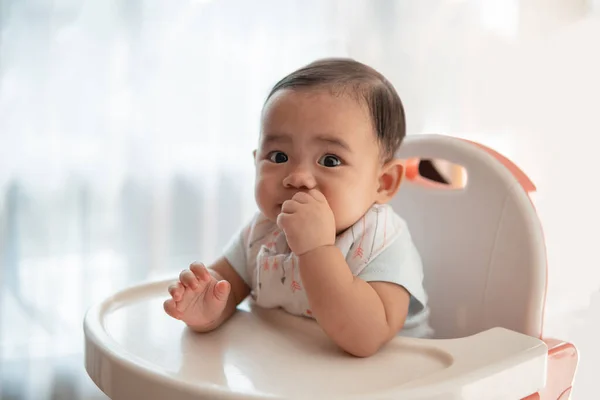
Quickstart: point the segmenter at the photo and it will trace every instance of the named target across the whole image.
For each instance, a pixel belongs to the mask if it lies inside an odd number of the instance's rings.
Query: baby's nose
[[[298,168],[293,171],[287,175],[283,182],[284,187],[289,188],[310,190],[316,187],[316,181],[312,173],[306,169],[302,169]]]

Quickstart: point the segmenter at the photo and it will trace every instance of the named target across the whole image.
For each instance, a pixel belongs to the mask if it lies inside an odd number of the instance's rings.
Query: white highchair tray
[[[491,329],[470,337],[447,340],[420,339],[397,337],[377,354],[369,358],[356,358],[339,351],[313,320],[288,315],[282,311],[258,309],[247,302],[242,303],[238,312],[218,330],[205,334],[196,334],[164,313],[162,303],[167,297],[167,286],[172,281],[162,281],[133,287],[120,292],[89,310],[85,318],[85,366],[90,377],[111,399],[162,399],[181,400],[205,398],[242,399],[276,398],[373,399],[520,399],[543,388],[545,383],[547,347],[541,340],[501,328]]]

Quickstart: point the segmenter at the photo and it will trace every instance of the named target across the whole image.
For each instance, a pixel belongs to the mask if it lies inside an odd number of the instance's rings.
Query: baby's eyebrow
[[[265,133],[263,136],[263,141],[264,143],[283,142],[291,142],[292,140],[290,136],[288,135],[272,133]]]
[[[317,136],[316,135],[315,140],[319,142],[322,142],[339,147],[343,149],[348,152],[352,152],[350,146],[343,140],[333,135],[327,134],[321,134]],[[278,133],[264,133],[262,139],[263,144],[274,143],[289,143],[293,141],[291,136],[289,135]]]
[[[325,142],[329,144],[340,147],[349,152],[351,152],[350,146],[344,141],[343,140],[336,137],[324,134],[325,135],[319,135],[317,138],[318,141]]]

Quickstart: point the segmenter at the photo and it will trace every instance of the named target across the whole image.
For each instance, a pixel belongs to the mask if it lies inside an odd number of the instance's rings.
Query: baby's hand
[[[294,195],[291,200],[285,201],[282,206],[282,210],[277,219],[278,226],[284,231],[289,247],[297,256],[301,255],[318,247],[329,245],[333,245],[335,241],[336,232],[334,215],[324,195],[317,190],[314,189],[307,192],[299,192]]]
[[[164,301],[164,308],[167,314],[174,318],[181,320],[193,329],[201,331],[210,329],[214,322],[218,320],[222,313],[226,305],[231,289],[231,285],[225,280],[217,281],[209,272],[203,264],[195,263],[188,269],[181,272],[178,282],[169,286],[168,290],[172,298]]]

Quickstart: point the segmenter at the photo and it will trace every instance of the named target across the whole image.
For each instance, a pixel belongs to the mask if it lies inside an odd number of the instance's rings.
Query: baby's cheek
[[[256,201],[261,209],[266,206],[268,205],[268,199],[272,196],[269,196],[269,190],[268,186],[263,183],[265,182],[258,181],[255,188],[255,197]]]
[[[258,179],[255,188],[255,195],[256,201],[261,211],[270,219],[276,218],[277,214],[279,214],[276,203],[282,199],[279,186],[269,179]]]
[[[370,205],[365,202],[364,195],[358,192],[350,193],[346,192],[343,196],[336,196],[333,205],[330,205],[334,214],[337,230],[344,230],[353,225],[362,217],[369,207]]]
[[[336,228],[340,228],[340,224],[343,225],[346,223],[348,211],[348,206],[344,200],[344,196],[335,195],[329,197],[328,200],[329,206],[333,213],[336,224]]]

